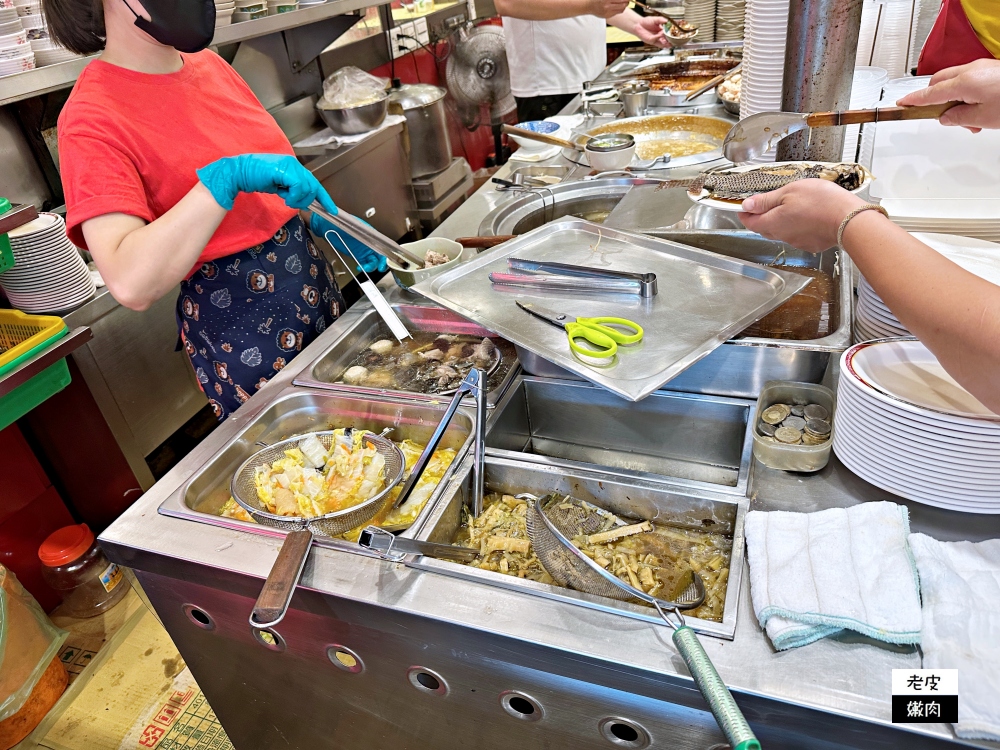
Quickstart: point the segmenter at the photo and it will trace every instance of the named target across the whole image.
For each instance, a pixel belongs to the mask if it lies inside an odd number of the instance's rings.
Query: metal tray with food
[[[752,437],[748,428],[755,404],[751,400],[659,391],[634,405],[602,389],[585,382],[521,376],[503,398],[487,431],[486,444],[488,453],[542,463],[551,459],[580,466],[599,467],[647,481],[659,481],[745,496],[751,467]]]
[[[408,403],[289,387],[262,411],[256,415],[207,463],[195,472],[179,493],[174,493],[159,506],[158,512],[164,515],[255,533],[282,535],[283,531],[246,520],[233,507],[230,490],[234,474],[244,462],[263,447],[299,435],[348,427],[380,433],[388,429],[386,435],[402,448],[408,470],[414,463],[444,414],[448,404]],[[423,507],[399,508],[405,514],[415,515],[403,536],[412,536],[458,468],[474,439],[475,414],[462,406],[455,415],[440,442],[438,450],[455,452],[451,462],[434,461],[424,474],[430,491],[414,490],[415,500]],[[357,545],[344,539],[317,536],[315,544],[353,552],[364,552]]]
[[[742,260],[775,267],[811,277],[813,281],[789,300],[665,384],[663,389],[755,399],[766,382],[773,380],[820,383],[825,375],[831,355],[838,354],[851,345],[853,291],[850,259],[835,248],[817,254],[809,253],[747,231],[665,229],[642,225],[640,231]],[[530,375],[554,378],[574,378],[578,376],[521,347],[518,354],[523,371]],[[652,210],[646,224],[656,223]],[[694,211],[713,211],[703,207],[694,207]]]
[[[644,80],[650,85],[649,106],[696,106],[700,103],[714,101],[715,95],[713,90],[706,91],[687,102],[687,95],[707,83],[717,76],[725,73],[741,62],[736,58],[709,59],[690,58],[668,62],[658,61],[641,64],[628,73],[629,80]]]
[[[487,406],[493,408],[520,369],[513,344],[445,309],[418,305],[394,305],[393,309],[413,336],[401,342],[397,341],[374,308],[367,310],[324,352],[293,381],[297,385],[364,395],[423,401],[442,402],[451,396],[471,367],[477,366],[488,373]]]
[[[632,135],[636,143],[633,165],[663,156],[670,156],[668,166],[673,168],[705,163],[723,158],[722,151],[723,141],[732,127],[733,122],[721,118],[702,115],[680,114],[660,114],[614,120],[595,126],[573,136],[573,140],[581,145],[594,136],[610,133],[620,133]],[[567,148],[562,151],[563,156],[572,162],[586,165],[587,156],[582,152]]]
[[[487,456],[485,463],[486,500],[483,513],[470,525],[469,502],[471,487],[471,475],[457,476],[436,504],[417,533],[417,540],[481,548],[480,558],[467,564],[422,556],[407,559],[409,566],[534,596],[547,598],[662,625],[662,621],[653,607],[579,592],[559,585],[549,577],[532,552],[524,526],[523,501],[513,497],[526,492],[540,497],[555,494],[587,501],[622,518],[628,523],[650,521],[652,531],[615,550],[618,560],[608,560],[608,570],[626,576],[631,565],[644,590],[651,584],[661,596],[669,596],[668,587],[657,585],[693,569],[703,577],[707,593],[704,605],[685,613],[685,621],[699,632],[731,640],[734,636],[743,571],[745,499],[714,492],[642,481],[610,471],[598,471],[556,462],[544,466],[498,456]],[[607,547],[593,552],[607,554]]]
[[[681,244],[607,228],[580,219],[550,223],[512,240],[451,271],[417,285],[414,290],[521,347],[633,401],[641,400],[730,338],[799,292],[810,280],[796,274],[744,262]],[[491,284],[489,273],[507,271],[509,258],[555,262],[657,276],[660,293],[653,297],[639,298],[613,294],[576,294],[569,297],[557,291],[515,289]],[[639,337],[626,346],[609,348],[609,358],[581,357],[579,345],[570,339],[565,328],[531,316],[517,301],[577,318],[611,317],[626,319],[638,329]]]

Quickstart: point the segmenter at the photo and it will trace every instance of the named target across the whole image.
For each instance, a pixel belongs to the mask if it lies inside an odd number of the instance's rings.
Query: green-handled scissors
[[[618,346],[638,343],[643,337],[644,331],[637,323],[623,318],[611,317],[575,318],[567,314],[553,311],[532,303],[516,300],[517,306],[532,315],[560,328],[564,328],[568,336],[570,348],[579,355],[595,358],[609,358],[617,354]],[[599,348],[595,349],[576,343],[582,339]],[[631,329],[634,333],[624,333],[613,326]]]

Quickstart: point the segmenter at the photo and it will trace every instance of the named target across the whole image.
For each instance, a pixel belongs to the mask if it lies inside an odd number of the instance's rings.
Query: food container
[[[218,515],[230,496],[231,481],[236,470],[252,455],[260,449],[259,443],[272,444],[284,439],[310,432],[350,427],[378,433],[391,427],[390,437],[397,442],[409,439],[425,445],[447,409],[447,398],[437,403],[423,402],[402,403],[365,395],[360,397],[343,393],[324,392],[295,386],[284,390],[258,414],[248,418],[247,425],[193,475],[181,492],[174,493],[157,508],[160,514],[247,532],[274,536],[279,532],[272,528]],[[457,456],[409,529],[402,536],[411,537],[452,477],[473,442],[474,412],[462,406],[454,415],[438,447],[456,449]],[[365,555],[370,554],[354,542],[317,535],[314,545]]]
[[[391,112],[405,116],[409,141],[408,152],[412,179],[442,171],[451,165],[452,155],[444,98],[447,93],[445,89],[428,84],[406,84],[391,91],[389,97]]]
[[[638,80],[634,81],[630,81],[619,88],[618,93],[623,106],[625,117],[636,117],[645,115],[647,111],[650,88],[648,84],[643,81]]]
[[[432,251],[446,255],[450,258],[449,262],[428,268],[416,269],[404,269],[390,259],[386,260],[398,285],[406,289],[422,281],[452,268],[463,261],[475,257],[476,253],[475,249],[466,249],[460,244],[454,241],[443,238],[429,238],[401,245],[423,259],[428,251]]]
[[[447,402],[451,396],[423,393],[416,389],[398,389],[346,384],[340,380],[346,370],[356,362],[359,354],[380,339],[392,338],[385,323],[374,309],[368,309],[304,371],[294,379],[295,385],[340,392],[358,396],[441,403]],[[490,337],[502,355],[499,365],[487,376],[487,407],[493,409],[520,371],[513,344],[508,341],[491,336],[490,332],[442,308],[420,305],[393,305],[393,310],[410,332],[432,332],[436,334],[459,334],[478,337]],[[474,400],[470,394],[465,401]]]
[[[742,496],[746,494],[751,462],[751,442],[747,427],[755,404],[746,400],[659,391],[634,404],[590,383],[540,378],[522,377],[500,401],[486,437],[487,453],[530,462],[547,463],[553,460],[614,472],[650,481],[662,481]]]
[[[812,473],[821,470],[828,462],[833,442],[833,426],[835,410],[835,396],[831,390],[820,385],[790,381],[770,381],[762,388],[751,428],[753,439],[753,456],[766,466],[781,470]],[[773,404],[819,404],[828,410],[831,429],[830,438],[818,445],[792,445],[764,439],[758,428],[763,412]]]
[[[631,134],[607,133],[590,138],[586,143],[585,147],[587,158],[591,167],[600,172],[622,170],[630,165],[636,149],[635,138]]]
[[[39,549],[38,554],[42,564],[42,576],[46,583],[63,595],[63,613],[78,618],[86,618],[98,615],[110,608],[124,597],[129,588],[120,568],[109,561],[97,543],[93,534],[86,524],[60,528],[48,536]]]
[[[569,494],[596,504],[618,514],[686,528],[717,531],[732,538],[732,552],[722,622],[686,616],[687,624],[699,632],[731,640],[735,631],[743,572],[744,524],[747,502],[743,497],[643,481],[611,471],[603,471],[555,461],[544,464],[533,464],[495,456],[487,456],[484,465],[486,491],[513,494],[529,492],[540,496],[552,492]],[[655,610],[637,603],[616,600],[444,560],[416,557],[407,561],[407,565],[487,585],[603,611],[646,622],[662,624]],[[434,507],[416,536],[421,540],[447,544],[454,540],[461,523],[463,506],[467,505],[471,496],[471,460],[463,465],[464,476],[459,473]],[[622,633],[629,628],[624,621]]]
[[[387,113],[388,103],[388,94],[383,94],[381,98],[376,101],[363,104],[357,106],[340,108],[328,108],[317,105],[317,109],[327,126],[337,135],[354,135],[370,131],[380,126],[384,121]]]

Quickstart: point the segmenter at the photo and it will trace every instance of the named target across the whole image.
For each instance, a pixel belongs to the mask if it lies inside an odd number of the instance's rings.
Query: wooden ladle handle
[[[944,112],[962,102],[953,101],[940,104],[903,107],[899,106],[861,110],[850,110],[838,112],[811,113],[805,120],[810,127],[836,126],[891,121],[930,119],[938,119]]]
[[[584,151],[584,146],[560,138],[504,124],[503,127],[503,132],[510,135],[514,135],[528,139],[564,148],[568,148],[580,151]]]

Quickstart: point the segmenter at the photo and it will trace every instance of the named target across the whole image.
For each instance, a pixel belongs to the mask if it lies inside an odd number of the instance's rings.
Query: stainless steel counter
[[[237,748],[413,748],[659,748],[709,750],[724,741],[663,627],[636,620],[325,547],[313,548],[287,618],[276,628],[280,641],[270,648],[255,639],[247,622],[254,600],[278,552],[281,536],[223,528],[158,514],[161,503],[182,493],[185,483],[357,321],[365,306],[360,304],[347,313],[127,511],[100,538],[112,560],[132,568]],[[749,578],[744,569],[733,641],[704,637],[703,644],[766,748],[929,748],[951,746],[998,748],[996,743],[956,740],[949,725],[891,725],[890,669],[919,667],[919,653],[844,635],[778,654],[760,629],[750,605]],[[835,459],[817,475],[788,474],[753,465],[748,490],[750,509],[811,511],[890,499],[910,507],[912,529],[946,540],[980,540],[1000,536],[1000,517],[955,514],[900,500],[856,478]],[[487,183],[434,233],[448,238],[475,234],[482,217],[504,196]],[[623,740],[609,728],[633,727],[636,740]],[[381,285],[395,299],[413,300],[385,280]],[[529,703],[530,713],[511,707],[512,695]]]

